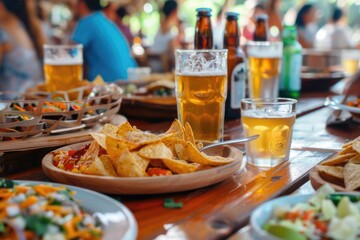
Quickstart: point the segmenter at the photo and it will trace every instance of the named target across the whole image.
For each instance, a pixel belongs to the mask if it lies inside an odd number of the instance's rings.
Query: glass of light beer
[[[76,45],[44,45],[44,72],[46,87],[49,92],[59,91],[63,91],[67,90],[81,86],[81,82],[83,79],[83,46],[80,44]]]
[[[241,119],[245,136],[260,135],[257,139],[245,144],[247,162],[255,166],[270,167],[275,166],[284,161],[289,159],[290,148],[292,137],[292,131],[296,116],[296,100],[287,98],[263,99],[252,99],[248,98],[241,101]]]
[[[227,94],[227,49],[223,50],[175,50],[175,68],[176,90],[178,117],[182,124],[188,122],[191,126],[196,140],[204,142],[214,142],[221,141],[223,137],[225,101]]]
[[[248,72],[248,82],[249,94],[250,98],[274,98],[278,97],[279,85],[279,79],[281,68],[281,63],[282,53],[283,47],[282,42],[249,42],[246,47],[246,50],[248,58],[247,62]]]
[[[343,69],[346,74],[352,75],[356,73],[360,66],[360,50],[352,49],[350,50],[342,50],[341,53],[341,61]]]

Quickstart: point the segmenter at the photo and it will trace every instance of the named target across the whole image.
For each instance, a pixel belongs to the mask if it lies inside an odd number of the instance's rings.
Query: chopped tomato
[[[292,211],[294,212],[289,212],[287,213],[285,218],[292,221],[297,220],[295,219],[299,218],[300,214],[299,211]]]
[[[167,176],[172,175],[172,172],[168,170],[160,168],[150,168],[147,170],[147,174],[150,176]]]
[[[315,224],[316,228],[323,233],[326,233],[327,231],[327,223],[324,221],[316,221]]]
[[[310,210],[305,211],[302,216],[302,220],[305,221],[306,221],[310,220],[313,216],[314,211],[310,209]]]
[[[56,168],[59,164],[61,162],[59,161],[54,161],[53,163]]]
[[[71,163],[67,163],[64,165],[64,169],[67,170],[72,170],[74,167],[74,163],[69,162]]]
[[[68,152],[68,156],[72,156],[78,151],[76,150],[69,150]]]

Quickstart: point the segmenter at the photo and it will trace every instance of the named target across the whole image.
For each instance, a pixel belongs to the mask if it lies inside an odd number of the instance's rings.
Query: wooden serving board
[[[343,192],[350,192],[344,188],[344,186],[339,185],[325,180],[322,178],[316,168],[315,166],[314,168],[312,168],[309,174],[310,182],[314,189],[317,189],[321,187],[322,185],[327,184],[331,185],[336,191]]]
[[[35,137],[22,140],[6,141],[1,142],[0,147],[0,153],[2,152],[25,151],[33,149],[47,148],[52,147],[67,145],[80,142],[88,141],[92,139],[89,133],[96,131],[104,125],[99,123],[92,127],[92,128],[69,132],[64,132],[63,134],[59,134],[40,137]],[[117,125],[121,124],[127,120],[124,116],[119,115],[115,115],[112,119],[110,123]]]

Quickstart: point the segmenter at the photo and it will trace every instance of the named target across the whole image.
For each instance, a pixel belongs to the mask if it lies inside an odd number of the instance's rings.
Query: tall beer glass
[[[248,80],[249,94],[250,98],[274,98],[278,97],[279,85],[279,77],[281,68],[282,46],[282,42],[250,42],[247,44],[248,66]]]
[[[254,165],[259,166],[271,167],[289,159],[289,155],[292,137],[292,131],[296,116],[296,105],[297,101],[293,99],[283,98],[277,98],[273,99],[243,99],[241,102],[241,118],[245,136],[258,135],[260,136],[255,140],[245,144],[247,162]]]
[[[83,78],[83,48],[80,44],[78,45],[44,45],[44,73],[47,90],[51,92],[56,91],[67,90],[81,86],[81,82]]]
[[[178,117],[183,125],[187,122],[191,125],[196,140],[207,142],[216,142],[222,140],[224,123],[224,109],[227,92],[227,49],[223,50],[175,50],[175,58],[176,90]]]

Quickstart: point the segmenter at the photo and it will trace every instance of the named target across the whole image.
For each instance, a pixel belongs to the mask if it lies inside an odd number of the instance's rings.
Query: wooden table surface
[[[291,151],[290,160],[270,169],[264,169],[246,165],[230,178],[218,184],[200,189],[178,193],[150,195],[129,196],[125,195],[119,196],[121,200],[133,213],[137,221],[139,229],[138,239],[170,238],[183,239],[212,239],[228,237],[246,225],[252,210],[261,203],[271,198],[291,193],[308,181],[308,171],[321,161],[334,154],[334,151],[326,149],[339,146],[347,140],[352,139],[360,135],[360,125],[353,124],[337,127],[326,127],[325,122],[332,110],[327,108],[321,108],[324,98],[309,98],[304,98],[299,102],[298,117],[294,127],[293,142],[296,146],[320,147],[324,149],[303,149]],[[44,174],[39,165],[25,170],[9,174],[2,174],[5,178],[14,179],[50,181]],[[144,130],[150,130],[154,132],[162,132],[170,126],[171,121],[155,122],[146,122],[134,119],[129,119],[130,123]],[[226,121],[225,132],[226,138],[234,138],[242,136],[242,128],[239,120]],[[167,209],[163,207],[164,198],[171,198],[184,204],[182,209]],[[44,154],[42,149],[40,154],[26,157],[26,161],[38,161],[39,155]],[[238,148],[244,148],[240,144]]]

